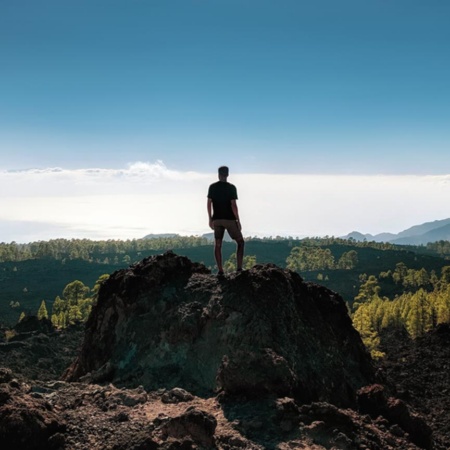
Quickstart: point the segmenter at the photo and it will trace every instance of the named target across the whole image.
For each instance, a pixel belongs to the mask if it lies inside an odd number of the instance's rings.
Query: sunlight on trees
[[[63,299],[59,296],[56,297],[52,307],[52,311],[51,320],[55,327],[63,329],[72,324],[79,322],[85,322],[89,316],[93,306],[96,302],[98,298],[98,294],[102,284],[109,278],[109,274],[102,274],[95,283],[92,290],[80,281],[76,280],[66,285],[63,291]]]
[[[420,337],[442,323],[450,323],[450,266],[443,266],[440,279],[434,274],[429,275],[425,269],[413,270],[406,267],[403,263],[399,263],[391,274],[384,272],[379,275],[385,278],[391,276],[393,281],[404,286],[405,290],[401,295],[397,296],[392,300],[386,297],[380,298],[380,289],[377,278],[373,275],[369,276],[366,281],[362,283],[358,294],[355,298],[352,317],[354,327],[358,330],[365,344],[373,355],[379,355],[379,333],[386,327],[405,328],[413,339]]]
[[[44,319],[48,319],[48,314],[45,302],[43,299],[42,301],[37,314],[37,318],[40,320]]]
[[[237,268],[236,253],[232,253],[229,258],[229,259],[225,261],[223,265],[225,273],[226,272],[231,272],[236,271]],[[256,256],[254,255],[245,255],[243,259],[243,269],[246,270],[252,268],[256,263]]]

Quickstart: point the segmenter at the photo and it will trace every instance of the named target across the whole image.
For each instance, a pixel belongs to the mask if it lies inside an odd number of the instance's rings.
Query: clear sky
[[[0,9],[0,220],[15,226],[0,226],[0,240],[40,238],[39,230],[52,231],[56,221],[25,214],[30,202],[35,206],[46,204],[38,189],[27,191],[37,181],[35,169],[40,169],[40,183],[49,183],[45,199],[63,195],[47,169],[60,167],[67,179],[87,180],[79,175],[91,169],[102,169],[102,174],[119,174],[128,179],[139,161],[147,168],[164,166],[165,173],[177,173],[178,180],[193,173],[206,185],[214,180],[217,166],[227,163],[240,181],[256,177],[259,185],[296,179],[295,186],[302,189],[295,198],[312,197],[306,179],[333,181],[365,178],[360,186],[373,186],[367,194],[367,204],[379,194],[376,180],[410,180],[434,175],[440,184],[450,172],[450,26],[450,2],[443,0],[317,0],[313,1],[293,0],[1,0]],[[424,203],[422,212],[400,217],[368,216],[366,232],[398,231],[421,220],[442,219],[450,215],[443,211],[427,211]],[[342,205],[341,215],[326,227],[319,227],[319,217],[307,225],[285,226],[286,231],[311,234],[320,229],[329,235],[366,225],[348,220],[352,215],[341,197],[330,206]],[[148,232],[183,231],[173,221],[155,226],[148,217]],[[270,210],[286,193],[277,189],[267,193],[267,216],[271,216]],[[103,182],[82,195],[89,197],[109,195]],[[254,231],[264,228],[254,214],[247,217]],[[403,200],[413,209],[415,191],[411,187]],[[164,202],[158,206],[158,216],[171,217]],[[64,191],[70,204],[77,194],[75,188]],[[282,233],[282,227],[273,222],[270,235]],[[23,185],[14,193],[9,187],[23,178]],[[188,228],[193,232],[206,232],[193,222]],[[257,197],[257,188],[243,191],[251,198]],[[295,219],[286,212],[279,220],[285,223]],[[326,208],[323,194],[313,203]],[[68,211],[62,222],[75,222]],[[130,190],[129,199],[137,197],[137,191]],[[198,214],[194,205],[186,214]],[[436,199],[448,204],[448,196]],[[103,236],[98,227],[94,235]]]

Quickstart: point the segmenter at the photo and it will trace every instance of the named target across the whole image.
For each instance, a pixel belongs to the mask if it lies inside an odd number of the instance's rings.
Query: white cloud
[[[154,163],[137,162],[119,170],[99,168],[72,170],[55,168],[0,172],[0,233],[0,241],[14,241],[23,242],[54,237],[137,238],[149,233],[172,232],[183,234],[201,234],[207,232],[206,195],[208,185],[216,180],[216,174],[172,171],[158,160]],[[450,196],[450,176],[381,176],[313,175],[242,174],[230,176],[230,181],[238,187],[240,212],[246,235],[342,235],[354,230],[372,233],[386,231],[397,232],[416,224],[449,217],[447,203]]]

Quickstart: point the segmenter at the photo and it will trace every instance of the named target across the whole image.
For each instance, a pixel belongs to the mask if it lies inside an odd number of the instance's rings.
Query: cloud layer
[[[13,240],[20,242],[61,237],[84,237],[96,239],[121,238],[138,238],[150,233],[176,232],[182,234],[202,234],[207,232],[206,196],[208,185],[216,180],[216,174],[172,171],[159,160],[155,163],[136,162],[121,170],[98,168],[71,170],[55,168],[0,172],[0,241],[8,242]],[[374,176],[240,174],[228,179],[238,187],[240,213],[246,235],[290,235],[295,236],[342,235],[354,230],[372,233],[387,231],[397,232],[416,224],[449,217],[447,202],[450,197],[450,176]]]

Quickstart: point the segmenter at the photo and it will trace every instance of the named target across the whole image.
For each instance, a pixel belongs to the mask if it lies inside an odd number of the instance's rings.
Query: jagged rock
[[[25,317],[14,326],[14,330],[18,333],[29,333],[34,332],[47,333],[45,334],[51,333],[55,331],[55,329],[52,323],[49,319],[38,319],[37,316],[31,315]]]
[[[320,402],[300,407],[303,421],[306,423],[302,428],[302,432],[306,441],[308,436],[316,444],[323,446],[317,448],[324,448],[348,450],[360,449],[395,450],[418,450],[419,448],[403,437],[392,434],[386,427],[375,421],[371,421],[370,418],[359,415],[355,411],[348,409],[343,410],[327,403]]]
[[[18,450],[35,450],[52,449],[55,442],[51,440],[52,436],[65,430],[65,424],[59,415],[53,411],[51,406],[45,399],[36,397],[29,393],[29,388],[25,384],[23,387],[13,379],[6,383],[0,383],[0,441],[2,448]]]
[[[0,367],[0,383],[7,383],[13,379],[13,374],[10,368]]]
[[[21,333],[13,337],[10,342],[4,343],[0,343],[1,364],[11,369],[18,375],[30,379],[49,380],[59,378],[67,368],[73,360],[81,344],[84,331],[81,326],[71,326],[64,330],[47,334],[38,331]]]
[[[335,293],[321,286],[304,282],[298,274],[269,264],[256,266],[248,271],[221,279],[211,275],[208,268],[169,252],[165,254],[148,258],[128,269],[115,272],[101,287],[98,300],[87,323],[84,343],[78,358],[65,374],[66,380],[77,380],[89,373],[94,374],[109,364],[106,379],[127,387],[142,385],[148,390],[181,387],[195,394],[209,395],[221,389],[230,394],[244,393],[250,395],[273,394],[292,397],[303,401],[324,400],[343,405],[353,404],[357,388],[372,382],[373,374],[371,362],[358,334],[353,328],[343,300]]]
[[[40,392],[16,380],[15,374],[11,374],[11,380],[0,385],[0,441],[1,448],[16,450],[28,449],[39,450],[86,449],[109,450],[173,450],[177,449],[206,450],[286,450],[297,448],[316,450],[332,449],[351,450],[417,450],[400,428],[390,427],[388,421],[380,417],[375,420],[349,409],[341,409],[323,402],[300,406],[291,398],[273,398],[249,399],[224,395],[219,398],[202,398],[194,396],[186,410],[186,403],[163,403],[159,393],[147,393],[147,401],[127,405],[122,401],[123,395],[132,398],[137,393],[143,393],[142,388],[132,389],[118,389],[112,385],[103,386],[94,384],[53,382],[42,382]],[[19,418],[19,429],[16,422],[11,427],[11,418]],[[13,416],[4,413],[13,410]]]
[[[364,414],[368,414],[374,418],[382,416],[390,422],[398,425],[411,436],[411,440],[419,446],[426,449],[430,449],[433,447],[432,432],[431,428],[427,425],[424,419],[417,414],[410,411],[406,403],[399,399],[388,397],[383,386],[377,384],[365,387],[358,391],[358,403],[360,411]]]
[[[380,361],[380,370],[384,375],[384,384],[390,389],[394,396],[404,400],[425,418],[428,425],[432,428],[434,436],[434,449],[450,449],[450,385],[450,324],[440,324],[437,328],[414,340],[410,338],[407,332],[400,332],[394,329],[386,329],[380,334],[381,342],[380,349],[386,353],[386,357]]]
[[[214,416],[204,411],[199,410],[195,408],[188,408],[186,411],[177,417],[170,418],[161,425],[160,429],[164,438],[172,437],[177,439],[190,438],[196,443],[207,448],[212,448],[214,445],[214,433],[217,425],[217,421]]]
[[[164,393],[161,397],[161,401],[164,403],[173,403],[188,402],[192,400],[193,400],[194,396],[190,393],[183,389],[179,388],[174,388]]]

